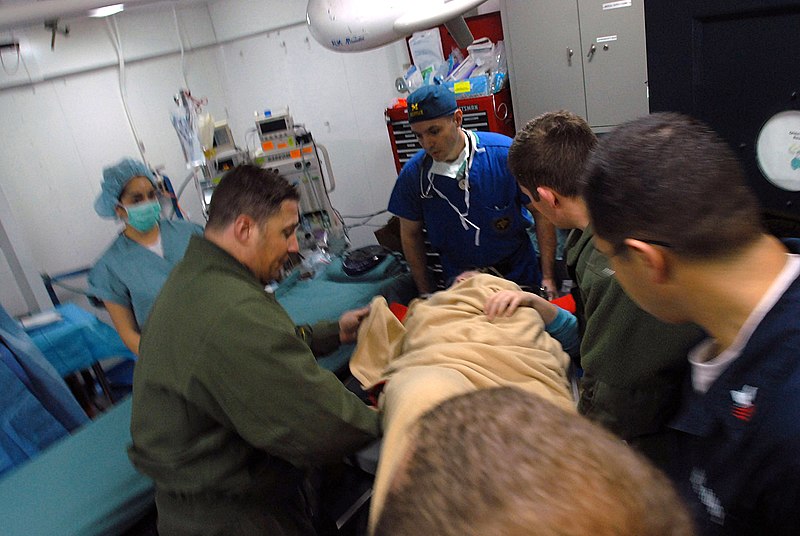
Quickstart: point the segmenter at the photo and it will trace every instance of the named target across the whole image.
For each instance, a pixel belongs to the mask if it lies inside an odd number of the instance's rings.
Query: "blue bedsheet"
[[[126,399],[95,420],[72,435],[58,442],[35,459],[13,471],[0,481],[0,533],[4,536],[86,536],[119,534],[138,520],[153,504],[153,491],[150,479],[136,472],[128,459],[126,449],[130,442],[130,399]]]

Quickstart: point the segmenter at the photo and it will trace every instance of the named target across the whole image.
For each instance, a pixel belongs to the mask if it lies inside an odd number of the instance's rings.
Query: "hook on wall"
[[[56,34],[59,33],[63,34],[64,36],[68,36],[70,31],[68,26],[63,26],[63,28],[59,28],[58,24],[59,22],[59,18],[46,20],[44,23],[45,28],[51,31],[51,50],[54,50]]]

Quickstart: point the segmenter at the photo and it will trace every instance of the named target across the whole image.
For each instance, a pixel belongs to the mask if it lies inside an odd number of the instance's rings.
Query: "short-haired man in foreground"
[[[696,322],[711,336],[689,353],[691,383],[686,386],[681,410],[673,422],[678,442],[670,473],[691,505],[702,532],[709,535],[790,535],[800,531],[800,303],[800,240],[781,241],[763,231],[757,201],[745,184],[744,174],[731,149],[703,123],[680,114],[655,114],[621,126],[604,140],[588,165],[584,195],[596,229],[596,247],[609,257],[619,282],[636,302],[654,315],[668,322]]]
[[[597,144],[597,138],[585,120],[569,111],[557,111],[544,114],[532,120],[518,132],[509,151],[509,166],[521,188],[531,199],[533,205],[559,228],[576,229],[569,237],[566,253],[567,265],[578,288],[573,291],[578,307],[577,314],[582,330],[580,364],[583,370],[578,411],[614,432],[641,451],[660,467],[671,455],[666,424],[677,409],[682,383],[688,368],[685,358],[686,352],[703,338],[701,331],[695,327],[668,325],[642,310],[626,296],[616,279],[607,258],[594,247],[594,233],[582,194],[582,176],[587,159]]]
[[[476,391],[446,400],[423,415],[412,428],[411,448],[396,471],[374,536],[408,536],[426,534],[441,536],[502,535],[517,536],[689,536],[693,533],[690,518],[667,479],[645,460],[604,429],[537,396],[508,386]]]
[[[239,166],[225,175],[213,195],[204,236],[192,238],[184,258],[171,274],[156,301],[141,338],[141,355],[135,370],[130,457],[137,468],[155,480],[160,535],[310,535],[315,533],[300,488],[306,469],[342,459],[380,434],[378,415],[344,387],[334,375],[318,366],[311,349],[325,354],[343,342],[354,342],[359,323],[368,309],[347,312],[336,322],[297,329],[273,295],[264,291],[265,283],[278,278],[290,252],[297,252],[298,192],[278,175],[253,166]]]

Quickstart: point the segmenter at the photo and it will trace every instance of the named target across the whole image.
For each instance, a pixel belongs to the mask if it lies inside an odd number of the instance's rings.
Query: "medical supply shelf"
[[[510,92],[507,87],[496,93],[486,96],[459,99],[457,103],[463,114],[463,128],[471,130],[497,132],[512,137],[516,134]],[[385,114],[389,136],[396,167],[398,174],[402,167],[421,147],[411,130],[406,107],[385,109]]]

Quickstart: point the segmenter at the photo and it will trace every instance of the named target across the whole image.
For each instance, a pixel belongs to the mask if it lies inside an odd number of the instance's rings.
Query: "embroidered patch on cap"
[[[407,100],[407,108],[410,123],[443,117],[454,113],[458,107],[456,101],[455,94],[443,85],[428,85],[420,88],[412,93]]]

